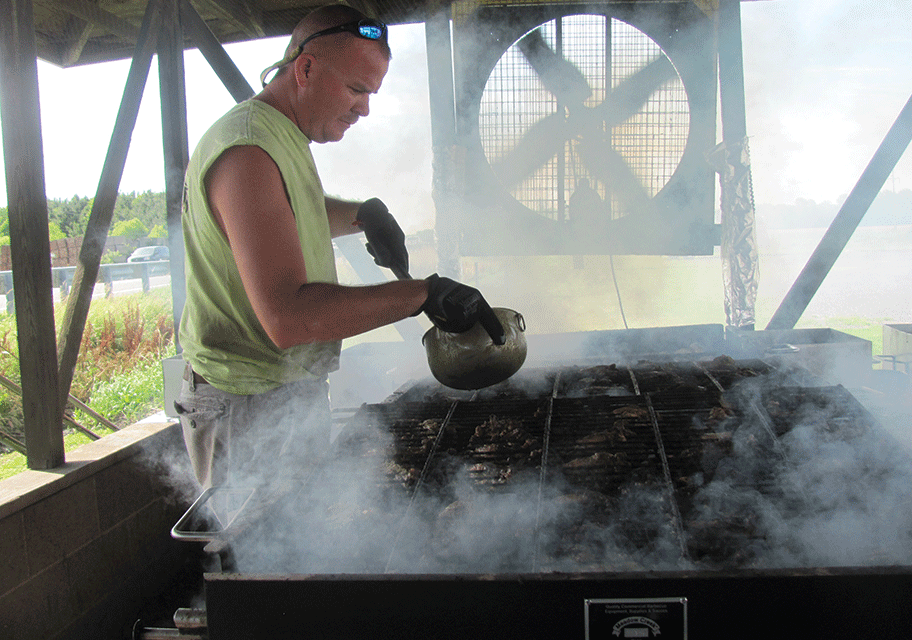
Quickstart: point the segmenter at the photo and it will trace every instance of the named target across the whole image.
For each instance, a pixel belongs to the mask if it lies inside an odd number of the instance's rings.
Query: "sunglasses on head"
[[[322,30],[308,36],[287,56],[280,61],[272,65],[263,71],[260,77],[263,87],[267,85],[266,77],[270,73],[292,62],[302,53],[304,46],[312,40],[319,37],[333,34],[346,32],[367,40],[385,40],[387,35],[387,26],[382,22],[371,19],[362,19]]]

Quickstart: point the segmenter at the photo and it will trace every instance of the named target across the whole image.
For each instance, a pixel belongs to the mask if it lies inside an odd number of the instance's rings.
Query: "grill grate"
[[[796,424],[819,430],[833,439],[858,437],[874,422],[843,387],[784,387],[776,371],[764,363],[720,358],[704,362],[640,362],[634,365],[574,366],[531,372],[480,392],[453,391],[428,383],[417,384],[381,404],[363,405],[341,433],[335,459],[315,481],[323,490],[321,508],[352,499],[346,492],[333,496],[329,470],[347,466],[380,469],[376,489],[360,493],[365,504],[348,507],[369,515],[370,529],[384,534],[364,547],[372,557],[362,563],[377,573],[527,573],[531,572],[750,567],[768,542],[758,505],[775,503],[784,513],[810,509],[808,497],[780,481],[792,466],[781,440]],[[300,512],[315,513],[307,498],[295,508]],[[714,487],[728,487],[731,492],[714,493]]]

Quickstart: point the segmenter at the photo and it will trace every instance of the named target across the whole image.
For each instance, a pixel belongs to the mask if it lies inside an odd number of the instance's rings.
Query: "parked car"
[[[146,246],[137,248],[127,259],[127,263],[139,262],[156,261],[169,260],[169,248],[166,246],[152,245],[154,246]]]

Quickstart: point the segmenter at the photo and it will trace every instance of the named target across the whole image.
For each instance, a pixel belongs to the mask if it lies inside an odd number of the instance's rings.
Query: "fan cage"
[[[587,79],[592,92],[584,106],[595,107],[606,99],[606,85],[614,88],[664,52],[648,35],[629,24],[612,17],[586,14],[567,16],[549,21],[538,27],[549,46],[578,68]],[[640,110],[624,122],[607,130],[612,148],[621,155],[649,197],[653,197],[666,185],[678,166],[686,146],[689,128],[689,107],[686,91],[680,78],[676,77],[651,94]],[[479,135],[487,160],[493,164],[510,152],[533,124],[563,108],[542,83],[515,42],[494,66],[482,93],[479,112]],[[562,222],[569,220],[569,200],[583,179],[587,180],[605,204],[606,219],[617,219],[630,213],[604,183],[592,177],[579,157],[574,140],[568,140],[552,159],[510,190],[511,195],[524,206],[540,215]]]

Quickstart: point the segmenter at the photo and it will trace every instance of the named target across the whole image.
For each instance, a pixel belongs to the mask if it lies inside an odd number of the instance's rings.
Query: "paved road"
[[[142,292],[142,281],[138,279],[121,280],[117,280],[112,283],[114,296]],[[151,288],[169,287],[171,283],[170,275],[162,275],[160,276],[151,276],[149,279]],[[95,285],[93,293],[93,298],[101,298],[105,297],[105,290],[103,282]],[[60,302],[60,292],[59,288],[54,288],[53,293],[55,302]]]

